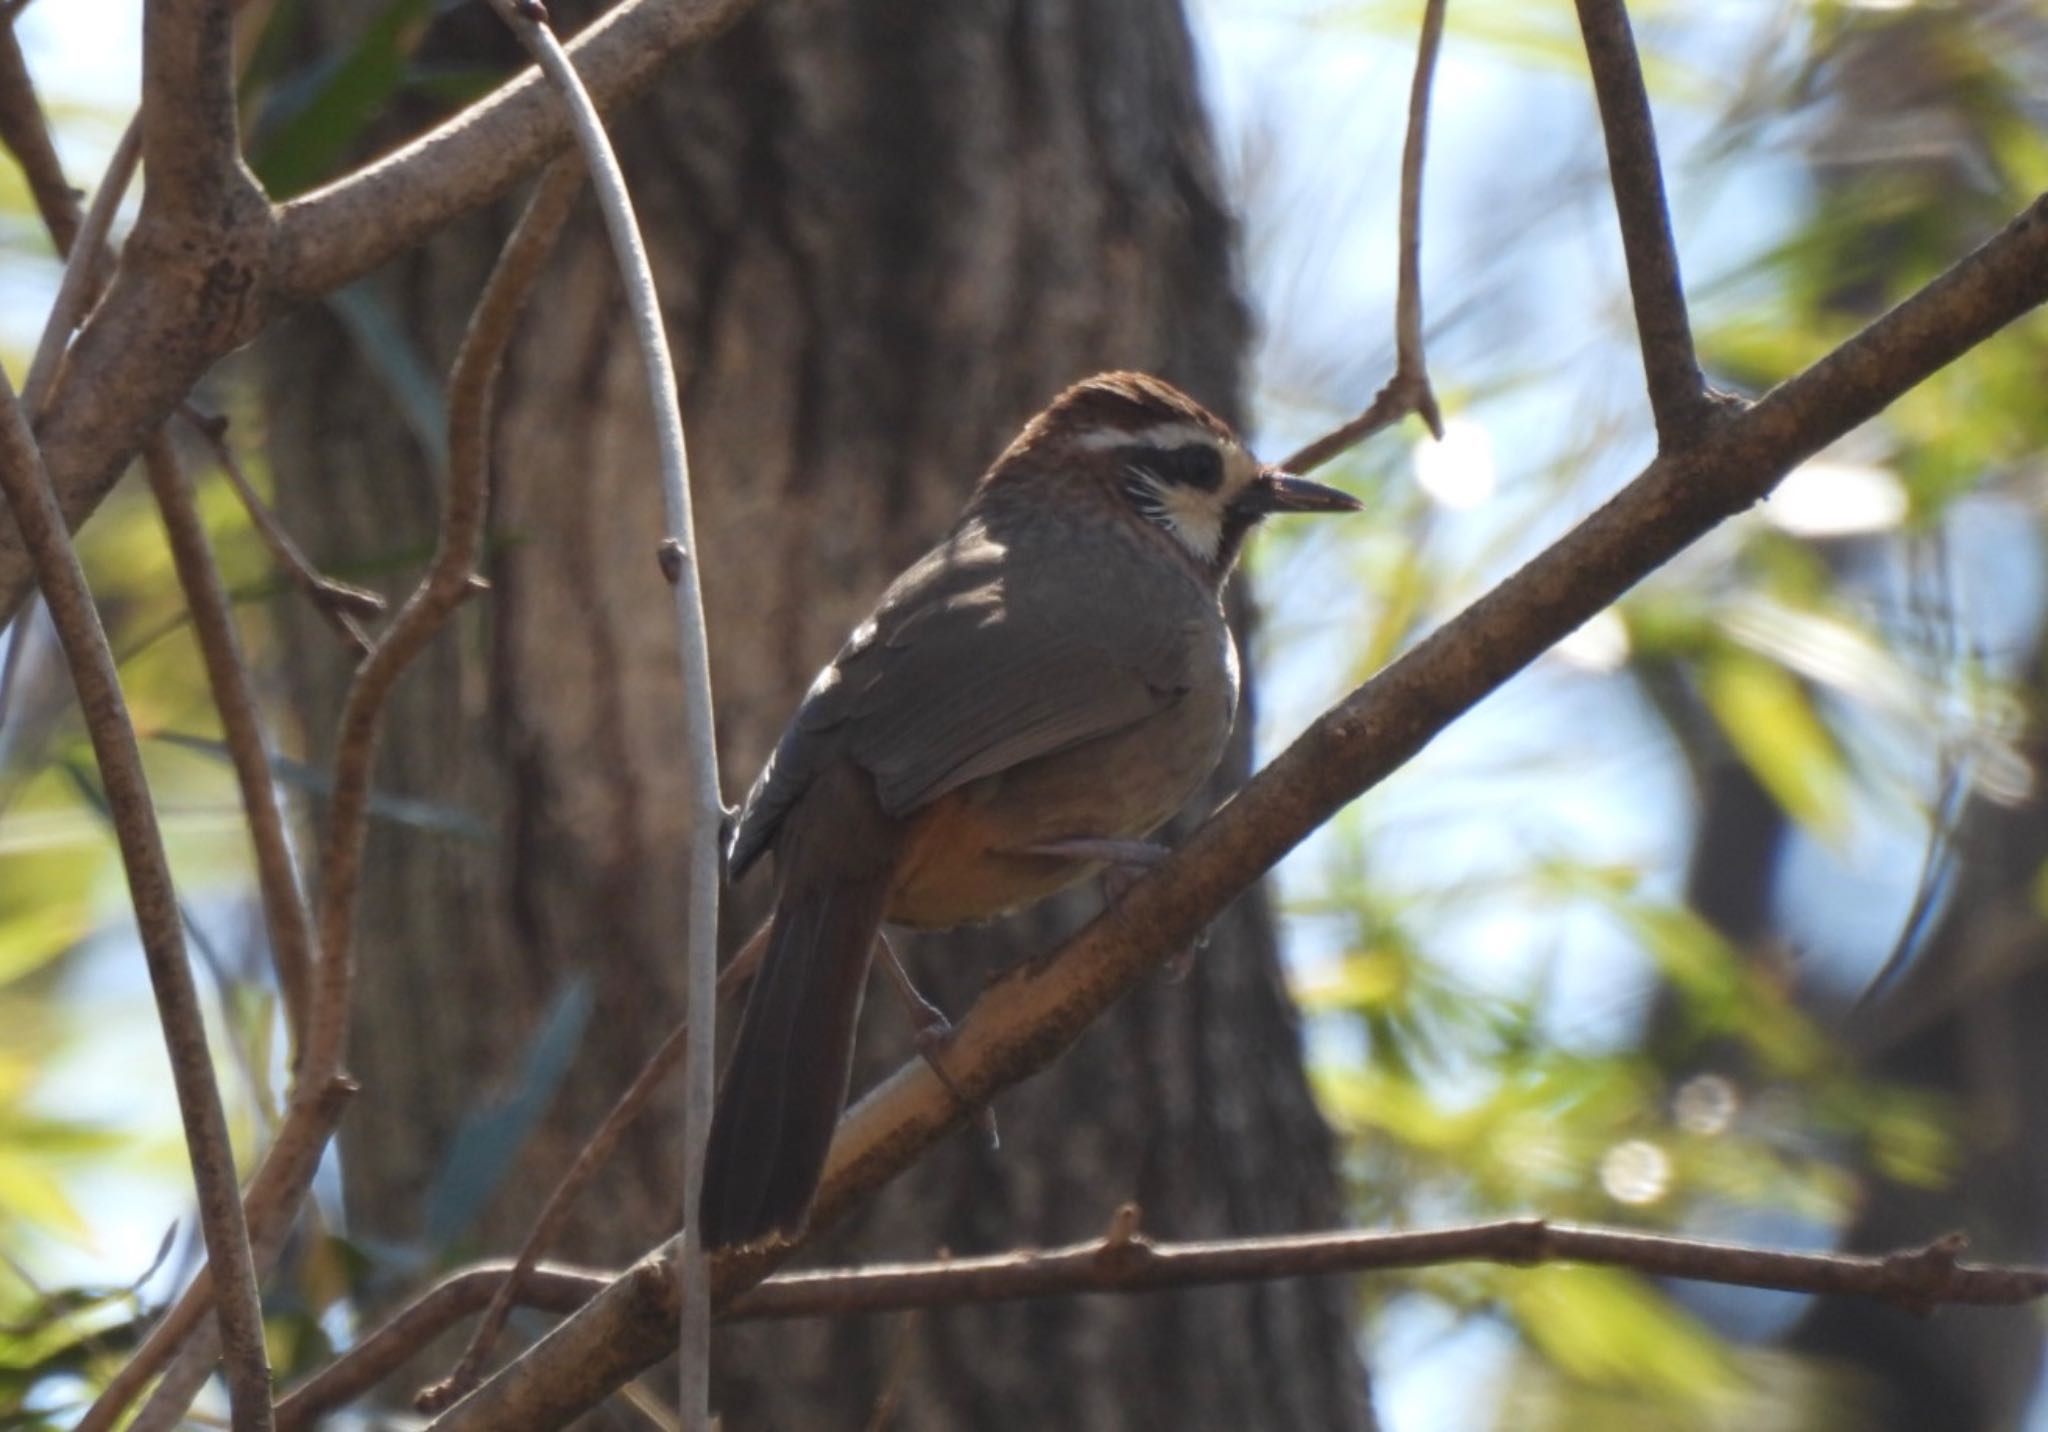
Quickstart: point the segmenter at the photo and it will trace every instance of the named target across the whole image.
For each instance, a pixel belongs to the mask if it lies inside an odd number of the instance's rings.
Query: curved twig
[[[1361,414],[1290,455],[1280,466],[1298,474],[1318,468],[1411,413],[1421,416],[1433,436],[1441,441],[1444,429],[1424,358],[1420,287],[1421,200],[1429,105],[1444,23],[1446,0],[1428,0],[1423,16],[1411,89],[1401,172],[1398,273],[1396,303],[1396,370]]]
[[[260,717],[226,592],[199,515],[192,487],[165,432],[159,431],[144,447],[144,467],[161,516],[220,719],[225,743],[237,778],[254,856],[258,887],[289,1030],[295,1047],[303,1037],[311,955],[310,921],[286,833]]]
[[[708,1428],[710,1302],[696,1215],[715,1084],[714,1037],[721,828],[725,811],[720,790],[706,622],[696,548],[686,444],[676,380],[649,260],[624,178],[594,102],[536,0],[491,0],[569,106],[572,129],[592,179],[626,293],[655,421],[666,532],[654,551],[674,597],[687,738],[685,798],[690,818],[685,958],[686,1022],[682,1143],[684,1229],[676,1264],[683,1296],[679,1356],[679,1414],[691,1432]]]
[[[324,1415],[355,1400],[413,1357],[455,1323],[497,1299],[559,1313],[571,1313],[609,1285],[613,1275],[550,1264],[524,1269],[501,1260],[467,1268],[445,1277],[324,1368],[291,1390],[277,1405],[278,1432],[293,1432],[316,1425]]]

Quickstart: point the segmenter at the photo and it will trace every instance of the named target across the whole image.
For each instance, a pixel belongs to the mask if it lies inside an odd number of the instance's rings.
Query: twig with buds
[[[1823,1295],[1870,1298],[1925,1315],[1943,1306],[2011,1305],[2048,1296],[2048,1268],[1964,1263],[1960,1234],[1881,1256],[1795,1253],[1687,1238],[1518,1218],[1438,1229],[1394,1232],[1332,1232],[1199,1242],[1155,1242],[1143,1235],[1137,1206],[1119,1206],[1102,1237],[1058,1249],[1014,1251],[993,1256],[776,1275],[732,1302],[719,1321],[776,1320],[932,1309],[1029,1298],[1139,1292],[1297,1277],[1343,1275],[1481,1262],[1520,1268],[1569,1262],[1614,1267],[1650,1276]],[[378,1383],[450,1326],[496,1297],[548,1312],[568,1313],[613,1284],[609,1275],[557,1266],[527,1268],[496,1262],[461,1269],[424,1293],[279,1404],[280,1432],[307,1425]],[[615,1278],[649,1298],[666,1297],[657,1269],[645,1264]]]
[[[216,463],[234,489],[257,532],[277,564],[336,631],[342,641],[358,659],[367,655],[372,644],[359,621],[383,616],[387,605],[379,594],[330,577],[320,571],[301,550],[254,487],[229,440],[226,416],[207,414],[188,402],[180,407],[181,416],[206,441]]]
[[[679,1355],[680,1415],[692,1432],[709,1427],[709,1303],[697,1211],[715,1082],[714,1029],[721,830],[725,811],[720,793],[706,623],[698,568],[685,439],[676,381],[649,262],[626,184],[595,104],[549,24],[540,0],[491,0],[567,104],[575,141],[589,169],[621,275],[640,350],[656,429],[666,533],[653,547],[674,597],[688,741],[686,796],[691,817],[686,948],[686,1029],[682,1144],[684,1230],[675,1268],[683,1296]]]

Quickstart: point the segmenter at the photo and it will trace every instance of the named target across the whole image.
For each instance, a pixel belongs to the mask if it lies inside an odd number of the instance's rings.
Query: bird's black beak
[[[1335,488],[1312,481],[1269,467],[1250,483],[1237,498],[1234,505],[1248,513],[1256,515],[1285,512],[1308,513],[1330,513],[1359,511],[1363,506],[1357,499]]]

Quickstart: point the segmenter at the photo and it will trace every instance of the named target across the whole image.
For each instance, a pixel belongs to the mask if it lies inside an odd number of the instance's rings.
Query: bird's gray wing
[[[1191,614],[1202,615],[1198,600],[1155,600],[1156,594],[1115,588],[1100,551],[1009,552],[969,527],[903,575],[830,666],[821,672],[749,797],[731,855],[736,874],[772,842],[774,827],[818,771],[835,759],[849,759],[873,774],[884,809],[902,816],[965,784],[1130,726],[1165,709],[1185,692]],[[1020,557],[1029,564],[1029,581],[1020,586],[1013,580]]]

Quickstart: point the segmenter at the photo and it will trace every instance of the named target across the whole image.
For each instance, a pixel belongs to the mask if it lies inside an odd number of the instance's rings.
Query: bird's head
[[[1218,583],[1228,574],[1251,528],[1267,514],[1279,512],[1346,512],[1359,510],[1359,502],[1345,493],[1258,462],[1222,420],[1172,385],[1143,373],[1115,372],[1094,376],[1067,389],[1031,421],[985,479],[991,485],[1036,478],[1094,490]]]

